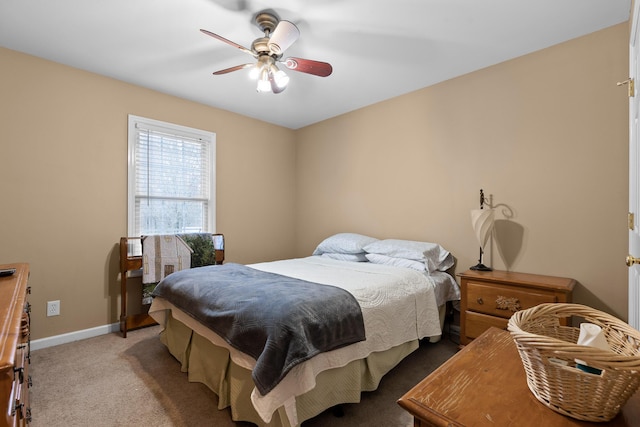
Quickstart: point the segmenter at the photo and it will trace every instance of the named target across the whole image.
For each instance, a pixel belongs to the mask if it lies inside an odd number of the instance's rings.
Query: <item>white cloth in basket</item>
[[[582,345],[594,347],[605,350],[612,351],[602,331],[601,327],[595,324],[585,322],[580,324],[580,331],[577,343],[578,345]],[[575,358],[576,363],[580,365],[587,365],[584,361]]]

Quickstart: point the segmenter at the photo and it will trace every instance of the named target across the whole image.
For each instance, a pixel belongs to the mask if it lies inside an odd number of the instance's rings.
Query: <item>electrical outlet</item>
[[[60,302],[61,301],[57,300],[55,301],[51,301],[47,302],[47,316],[55,316],[60,315]]]

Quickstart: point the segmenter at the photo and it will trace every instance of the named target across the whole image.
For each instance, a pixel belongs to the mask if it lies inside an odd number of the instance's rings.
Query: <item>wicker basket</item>
[[[555,304],[543,304],[515,313],[508,322],[508,328],[515,342],[524,366],[529,388],[538,400],[548,407],[560,413],[580,420],[601,422],[612,420],[640,385],[640,332],[612,316],[583,305],[559,303]],[[560,325],[559,318],[576,316],[601,327],[612,352],[589,346],[577,345],[580,328]],[[576,367],[576,358],[589,367],[601,370],[600,374],[590,373]]]

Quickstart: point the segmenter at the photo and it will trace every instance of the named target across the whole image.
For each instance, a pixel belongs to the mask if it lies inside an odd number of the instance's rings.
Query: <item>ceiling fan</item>
[[[230,45],[256,58],[256,62],[239,65],[213,72],[214,75],[220,75],[247,68],[251,68],[251,73],[257,80],[257,92],[266,92],[281,93],[287,86],[289,79],[285,72],[278,68],[277,63],[284,65],[287,69],[323,77],[329,76],[333,72],[331,64],[324,62],[294,57],[283,58],[284,51],[290,47],[299,37],[300,33],[296,25],[288,21],[279,19],[275,12],[269,10],[260,12],[255,17],[255,23],[265,35],[253,41],[250,49],[246,48],[219,35],[204,29],[199,30],[203,33]]]

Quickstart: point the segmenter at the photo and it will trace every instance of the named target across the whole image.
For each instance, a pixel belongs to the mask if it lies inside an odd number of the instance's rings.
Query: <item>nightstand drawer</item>
[[[467,338],[473,339],[479,336],[492,326],[501,329],[507,329],[508,319],[467,311],[466,313],[465,334]]]
[[[533,274],[494,270],[490,271],[481,271],[469,270],[460,274],[461,295],[460,308],[460,342],[462,346],[468,344],[490,327],[494,326],[501,329],[506,329],[508,319],[517,311],[527,309],[543,303],[571,302],[573,289],[577,282],[574,279]],[[570,319],[562,319],[560,324],[567,325]]]
[[[547,293],[530,289],[523,289],[508,285],[492,284],[485,284],[469,281],[467,284],[467,310],[483,313],[508,319],[517,311],[535,306],[542,303],[554,302],[558,302],[557,297],[552,293]]]

